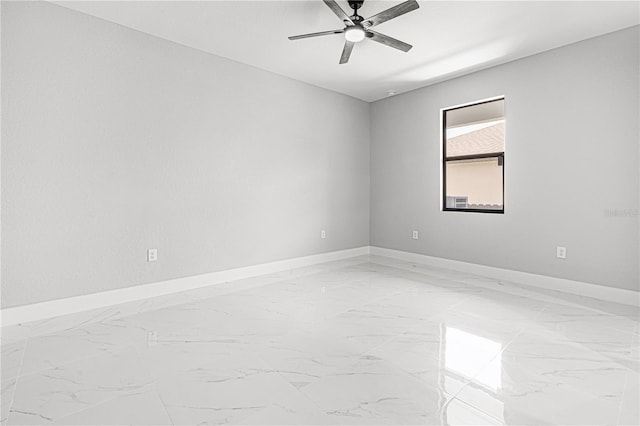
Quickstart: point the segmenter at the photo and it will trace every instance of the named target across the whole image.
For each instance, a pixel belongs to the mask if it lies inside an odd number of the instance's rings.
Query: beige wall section
[[[502,168],[497,165],[498,159],[490,159],[492,160],[465,162],[451,162],[447,164],[447,195],[452,196],[468,196],[468,204],[483,204],[502,205],[503,201],[502,196]]]
[[[371,186],[371,243],[375,246],[633,290],[639,290],[639,143],[640,137],[639,112],[640,30],[636,26],[376,102],[372,105]],[[506,137],[505,180],[505,214],[490,214],[441,211],[441,109],[489,98],[505,95]],[[556,246],[567,246],[567,259],[555,258]],[[420,240],[411,239],[413,229],[420,230]]]
[[[369,104],[205,53],[44,2],[2,2],[2,304],[3,308],[301,256],[369,245]],[[158,248],[158,262],[146,263],[146,249]],[[327,239],[320,240],[320,229],[327,229]]]

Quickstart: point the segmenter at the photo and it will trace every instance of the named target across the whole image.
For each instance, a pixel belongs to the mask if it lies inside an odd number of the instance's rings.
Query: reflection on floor
[[[94,311],[2,329],[2,424],[446,424],[451,425],[474,424],[639,424],[639,336],[637,308],[529,288],[467,274],[373,256],[364,256]]]

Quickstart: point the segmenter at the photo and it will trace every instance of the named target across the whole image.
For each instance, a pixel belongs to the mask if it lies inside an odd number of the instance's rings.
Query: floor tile
[[[334,371],[349,365],[358,360],[362,353],[361,348],[348,339],[337,335],[330,330],[323,330],[311,328],[273,339],[265,345],[257,355],[288,380],[293,383],[299,383],[310,382]]]
[[[502,419],[494,418],[479,410],[455,398],[446,404],[440,412],[439,419],[432,424],[449,425],[468,425],[472,426],[485,425],[501,425],[508,424]]]
[[[482,424],[639,424],[639,309],[450,270],[376,256],[359,257],[238,280],[146,300],[2,328],[2,406],[0,424],[303,424],[430,424],[439,425]]]
[[[140,393],[135,393],[110,400],[102,404],[97,405],[87,409],[56,420],[51,424],[62,425],[74,425],[83,426],[96,424],[98,422],[102,425],[122,425],[126,424],[135,425],[171,425],[173,424],[167,413],[161,400],[155,391],[144,391]]]
[[[41,335],[29,338],[24,353],[24,357],[21,374],[24,375],[51,368],[63,366],[78,360],[89,358],[108,353],[114,353],[137,342],[142,342],[146,336],[139,330],[122,327],[112,322],[98,322],[77,327],[55,333]]]
[[[322,413],[313,403],[266,364],[256,357],[245,354],[190,366],[177,374],[162,376],[157,381],[156,386],[171,418],[175,424],[201,424],[244,423],[244,419],[260,419],[261,413],[281,419],[288,418],[293,421],[306,413],[321,415]]]
[[[386,361],[365,357],[345,371],[330,374],[311,384],[302,388],[301,391],[317,404],[338,423],[351,424],[423,424],[429,422],[434,412],[438,412],[450,397],[437,389],[395,367]]]
[[[542,335],[525,332],[519,336],[497,357],[466,386],[457,394],[457,398],[497,419],[503,419],[510,424],[606,424],[615,422],[623,394],[623,387],[628,370],[623,366],[594,351],[579,344],[551,340]]]
[[[70,415],[96,406],[107,401],[139,392],[148,388],[152,382],[138,356],[132,351],[116,354],[109,353],[19,377],[12,406],[8,418],[8,424],[41,424],[50,423]]]

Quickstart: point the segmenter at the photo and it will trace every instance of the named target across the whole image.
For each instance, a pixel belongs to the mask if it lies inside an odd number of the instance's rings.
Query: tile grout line
[[[24,361],[27,347],[29,343],[29,337],[27,337],[25,343],[24,347],[22,351],[22,354],[19,366],[16,375],[14,387],[11,397],[10,403],[7,412],[6,425],[9,426],[10,424],[9,420],[11,416],[14,401],[16,392],[17,392],[19,381],[21,377],[20,373],[23,366]]]
[[[625,392],[626,394],[627,385],[629,382],[630,376],[634,371],[626,366],[627,371],[623,385],[619,404],[618,408],[618,412],[616,424],[618,425],[622,424],[620,422],[621,419],[624,400]],[[633,348],[633,343],[635,338],[634,333],[631,333],[631,339],[630,343],[631,349],[628,356],[627,361],[632,362]]]

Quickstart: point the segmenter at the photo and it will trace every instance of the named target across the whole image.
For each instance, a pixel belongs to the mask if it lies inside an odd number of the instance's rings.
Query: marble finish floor
[[[42,424],[104,425],[287,424],[307,425],[376,424],[472,425],[485,424],[534,425],[639,424],[639,309],[446,270],[374,256],[360,257],[218,285],[182,293],[2,329],[1,425]]]

